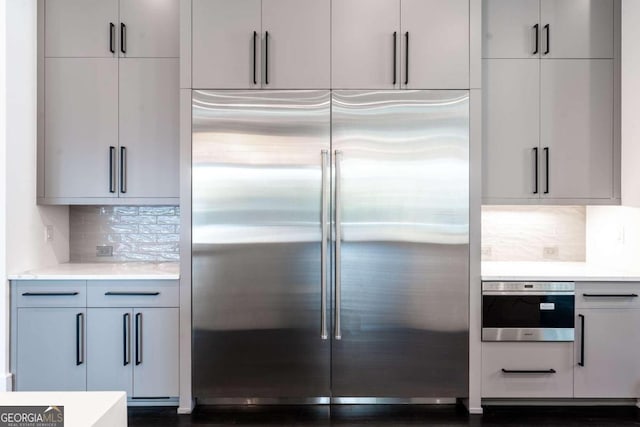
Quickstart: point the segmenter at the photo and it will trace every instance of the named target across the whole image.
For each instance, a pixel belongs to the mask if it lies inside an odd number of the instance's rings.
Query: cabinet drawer
[[[87,306],[92,307],[179,307],[179,281],[175,280],[113,280],[111,281],[89,281],[87,287]]]
[[[39,281],[18,281],[14,282],[14,288],[17,307],[84,307],[86,304],[86,281]]]
[[[573,342],[562,343],[538,342],[517,343],[497,342],[497,343],[482,343],[482,397],[489,398],[511,398],[528,397],[532,398],[573,397]]]
[[[640,283],[634,282],[590,282],[586,283],[576,283],[576,308],[640,308]]]

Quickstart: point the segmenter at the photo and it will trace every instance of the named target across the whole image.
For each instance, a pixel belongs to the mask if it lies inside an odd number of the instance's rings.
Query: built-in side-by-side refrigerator
[[[469,193],[469,91],[193,91],[192,247],[193,258],[193,394],[201,402],[255,402],[307,400],[317,398],[338,402],[356,398],[402,398],[463,397],[468,395]]]

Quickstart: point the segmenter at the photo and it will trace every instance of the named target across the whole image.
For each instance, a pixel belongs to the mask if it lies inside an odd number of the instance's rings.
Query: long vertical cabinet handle
[[[581,321],[581,333],[580,354],[580,360],[578,363],[579,366],[584,367],[585,365],[585,346],[584,342],[585,336],[585,316],[581,314],[578,315]]]
[[[544,27],[546,34],[546,49],[544,53],[546,55],[550,53],[550,25],[548,24],[547,23]]]
[[[409,80],[409,32],[406,32],[405,35],[405,80],[404,84],[408,86]]]
[[[269,62],[268,64],[269,56],[269,34],[267,30],[265,33],[265,85],[269,85],[269,74],[268,76],[269,70]]]
[[[126,55],[126,26],[123,22],[120,25],[120,48],[122,53]]]
[[[123,316],[123,366],[127,366],[130,362],[130,351],[131,347],[130,346],[131,342],[130,337],[130,314],[126,312]]]
[[[257,86],[257,33],[255,30],[253,33],[253,84]]]
[[[322,150],[322,173],[321,177],[322,181],[321,186],[322,197],[321,204],[321,288],[321,339],[326,340],[328,337],[326,309],[327,311],[327,259],[328,253],[327,249],[328,229],[328,195],[327,191],[328,187],[327,183],[328,177],[328,150]]]
[[[533,194],[538,194],[539,190],[538,186],[539,178],[539,151],[538,147],[534,147],[533,149],[534,165],[534,189]]]
[[[397,31],[394,31],[393,36],[393,85],[395,86],[397,83]]]
[[[84,314],[79,312],[76,316],[76,365],[78,366],[84,363]]]
[[[115,156],[116,154],[116,147],[110,145],[109,150],[109,193],[116,193],[116,184],[115,180],[116,174],[115,168],[116,164]]]
[[[109,48],[111,53],[114,54],[115,54],[115,24],[111,22],[110,25],[110,41]]]
[[[535,48],[533,52],[534,56],[535,55],[539,53],[539,24],[535,24],[533,27],[535,35]]]
[[[121,145],[120,150],[120,193],[127,193],[127,160],[126,147]]]
[[[335,329],[334,334],[336,340],[342,339],[341,328],[341,242],[342,238],[341,223],[341,169],[342,151],[336,150],[335,153],[335,320],[334,325]]]
[[[549,154],[549,147],[545,147],[544,149],[545,155],[545,187],[544,194],[549,194],[549,167],[550,163]]]
[[[142,313],[136,313],[135,318],[135,366],[142,364]]]

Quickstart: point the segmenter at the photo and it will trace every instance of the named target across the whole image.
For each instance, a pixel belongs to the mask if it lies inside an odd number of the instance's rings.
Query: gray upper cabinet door
[[[483,43],[482,50],[484,58],[536,58],[540,56],[541,37],[541,29],[539,17],[540,0],[485,0],[482,2],[483,8]]]
[[[118,0],[45,0],[45,56],[50,57],[112,57],[117,55],[116,45],[119,34],[116,30],[118,23]]]
[[[260,69],[261,0],[193,0],[192,7],[192,68],[193,88],[202,89],[247,89],[260,87]]]
[[[541,0],[541,23],[542,56],[552,58],[612,58],[614,39],[613,31],[614,21],[614,0]]]
[[[584,318],[584,356],[581,352],[582,348],[580,341],[581,333],[578,329],[575,349],[576,363],[574,371],[574,397],[579,398],[638,398],[640,394],[640,332],[638,328],[640,324],[640,310],[630,309],[591,309],[589,310],[577,310],[577,314],[582,314]],[[576,320],[576,328],[581,327],[581,320],[578,316]],[[584,366],[577,365],[582,362]]]
[[[150,59],[146,58],[128,58],[119,60],[120,79],[119,90],[119,189],[120,197],[153,197],[157,198],[172,197],[179,197],[179,60],[171,58]]]
[[[330,0],[262,0],[263,59],[264,71],[262,87],[266,89],[330,89]]]
[[[132,395],[133,360],[132,347],[132,309],[122,308],[89,308],[87,312],[87,391],[126,391],[128,397]]]
[[[46,58],[45,63],[45,118],[44,122],[45,148],[45,194],[46,198],[101,197],[117,197],[116,181],[110,182],[110,176],[114,174],[118,141],[118,60],[110,58]]]
[[[400,67],[399,60],[400,38],[400,0],[332,0],[331,41],[332,87],[338,89],[389,89],[400,88]]]
[[[17,313],[17,320],[19,333],[17,337],[16,371],[16,391],[86,391],[85,319],[85,310],[80,308],[18,308]]]
[[[613,60],[541,60],[541,175],[542,196],[557,199],[607,199],[613,196]],[[548,164],[548,179],[546,169]]]
[[[119,33],[124,35],[118,46],[120,56],[129,57],[179,57],[179,0],[120,0],[120,24],[125,26],[117,29]]]
[[[147,308],[145,309],[134,309],[134,321],[133,325],[134,343],[133,355],[134,361],[134,382],[133,397],[173,397],[178,396],[179,344],[179,308]]]
[[[402,87],[412,89],[464,89],[470,87],[469,74],[469,0],[401,0],[401,29],[402,33],[401,54],[401,79]]]
[[[540,191],[536,191],[536,156],[539,149],[539,59],[484,59],[483,64],[483,165],[483,197],[486,203],[496,199],[537,199]]]

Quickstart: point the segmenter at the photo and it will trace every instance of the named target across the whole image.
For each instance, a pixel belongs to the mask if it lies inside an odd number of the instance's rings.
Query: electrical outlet
[[[96,246],[96,256],[99,257],[112,257],[113,255],[113,246],[110,246],[105,245],[101,246]]]
[[[45,228],[45,240],[46,242],[50,242],[54,240],[54,229],[53,225],[46,225]]]
[[[554,259],[558,258],[559,253],[559,249],[558,246],[549,246],[543,248],[543,258],[548,259]]]

